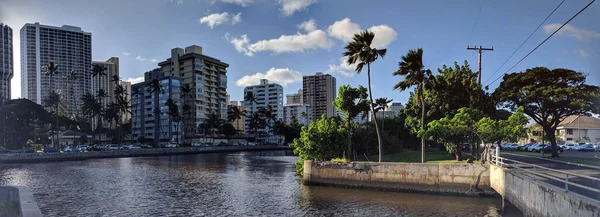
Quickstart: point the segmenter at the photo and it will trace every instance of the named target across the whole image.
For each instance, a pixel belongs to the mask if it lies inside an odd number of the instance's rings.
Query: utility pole
[[[482,75],[481,69],[482,55],[482,51],[493,51],[493,47],[491,48],[483,48],[482,46],[476,47],[478,46],[473,47],[469,47],[468,45],[467,50],[477,50],[478,52],[478,83],[481,84],[481,73]]]

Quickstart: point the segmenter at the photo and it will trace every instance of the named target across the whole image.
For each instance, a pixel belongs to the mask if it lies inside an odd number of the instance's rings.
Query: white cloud
[[[247,75],[243,77],[236,81],[236,86],[243,87],[252,85],[256,85],[260,84],[260,79],[268,79],[270,83],[276,83],[285,86],[290,83],[298,82],[302,81],[302,74],[296,71],[292,70],[288,68],[271,68],[265,73],[261,73],[259,72],[253,75]]]
[[[239,5],[243,7],[245,7],[249,5],[249,4],[253,2],[253,0],[221,0],[222,2],[227,3],[231,3]]]
[[[329,66],[329,71],[331,72],[340,74],[346,77],[351,77],[355,75],[354,71],[356,68],[357,63],[349,65],[347,62],[348,57],[342,57],[340,60],[340,61],[339,65],[335,65],[331,64]]]
[[[309,19],[311,20],[303,22],[297,26],[300,29],[302,29],[307,32],[311,32],[317,29],[316,25],[316,21],[313,19]]]
[[[327,36],[325,32],[321,30],[316,30],[305,34],[298,33],[294,35],[283,35],[278,38],[274,39],[262,40],[252,44],[248,45],[248,50],[251,52],[272,51],[276,53],[293,52],[304,52],[305,50],[321,48],[323,49],[332,47],[333,43]]]
[[[585,40],[589,39],[600,38],[600,33],[597,32],[584,29],[575,27],[569,24],[566,24],[558,33],[557,31],[557,35],[560,35],[574,38],[578,40]],[[556,24],[548,24],[543,27],[544,31],[546,34],[550,34],[557,30],[563,24],[554,23]]]
[[[345,42],[351,41],[355,33],[362,31],[359,25],[352,22],[349,18],[345,18],[341,20],[334,22],[334,24],[330,25],[327,30],[329,35]],[[380,49],[387,47],[390,43],[396,39],[397,35],[396,31],[390,27],[386,25],[380,25],[376,26],[371,26],[368,30],[376,34],[371,45],[372,47]]]
[[[153,62],[157,62],[157,59],[152,59],[149,61]]]
[[[136,58],[136,60],[143,61],[147,60],[146,59],[138,55]]]
[[[295,12],[300,11],[305,9],[311,5],[317,3],[317,0],[278,0],[279,3],[281,7],[280,10],[284,16],[290,16],[295,13]]]
[[[183,0],[178,0],[177,3],[178,5],[183,4]]]
[[[130,84],[134,84],[144,82],[144,78],[142,75],[141,77],[131,78],[126,79],[125,81],[130,82],[132,83]]]
[[[122,55],[125,56],[130,56],[130,53],[126,52],[122,52]]]
[[[253,56],[253,53],[247,49],[249,42],[249,40],[247,36],[248,35],[243,35],[239,38],[234,38],[230,41],[234,46],[237,52],[242,53],[248,56]],[[228,35],[229,34],[226,34],[226,38],[229,38]]]
[[[576,51],[579,56],[582,57],[587,58],[585,57],[590,57],[591,55],[586,51],[582,49],[577,49]]]
[[[232,16],[231,20],[233,26],[234,25],[242,21],[241,17],[241,13],[239,13],[233,16]]]

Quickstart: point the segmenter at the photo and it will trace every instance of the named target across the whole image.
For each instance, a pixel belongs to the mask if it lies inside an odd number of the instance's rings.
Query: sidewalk
[[[534,159],[538,159],[556,163],[568,164],[569,165],[584,167],[594,169],[599,169],[600,171],[600,166],[596,166],[582,163],[577,163],[565,161],[561,160],[549,159],[546,157],[542,157],[540,156],[536,157],[527,155],[517,154],[519,153],[504,152],[500,151],[501,155],[509,155],[523,157]],[[596,158],[581,158],[584,159],[594,159]],[[600,159],[596,159],[597,160],[600,162]]]

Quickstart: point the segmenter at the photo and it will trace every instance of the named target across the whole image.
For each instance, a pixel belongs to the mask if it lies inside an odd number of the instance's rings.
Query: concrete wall
[[[523,176],[511,171],[490,164],[490,180],[492,188],[494,189],[506,199],[522,211],[525,216],[595,216],[600,217],[600,203],[592,199],[570,192],[565,192],[564,189],[541,182],[534,181],[528,177]]]
[[[0,216],[11,216],[34,217],[42,217],[41,212],[36,202],[32,193],[27,189],[23,187],[0,186],[0,204],[2,205],[0,211]]]
[[[489,166],[477,164],[430,164],[408,163],[376,163],[362,162],[340,163],[327,162],[305,161],[303,181],[307,184],[335,185],[340,186],[377,189],[397,191],[420,192],[466,195],[497,195],[490,187]]]

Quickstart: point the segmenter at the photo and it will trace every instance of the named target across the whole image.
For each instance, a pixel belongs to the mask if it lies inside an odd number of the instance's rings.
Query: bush
[[[345,158],[335,158],[331,160],[331,162],[338,163],[345,163],[349,162],[349,160]]]
[[[300,134],[301,134],[299,139],[294,139],[294,142],[289,146],[294,148],[294,154],[298,155],[299,159],[296,165],[296,170],[297,174],[302,175],[303,173],[304,160],[308,160],[327,161],[336,158],[342,158],[347,147],[346,132],[344,125],[339,117],[327,118],[323,115],[321,119],[311,122],[308,128],[303,126]]]

